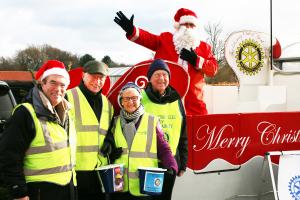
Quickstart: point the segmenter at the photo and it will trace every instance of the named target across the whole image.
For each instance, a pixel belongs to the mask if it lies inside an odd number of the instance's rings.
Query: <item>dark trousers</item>
[[[43,182],[33,182],[27,184],[28,189],[28,193],[30,200],[54,200],[52,199],[59,200],[77,200],[76,195],[76,190],[72,182],[64,186],[58,185],[53,183]]]
[[[77,185],[78,196],[78,200],[109,200],[108,195],[107,195],[102,192],[102,185],[99,179],[96,171],[76,171]]]
[[[172,175],[168,173],[165,173],[164,177],[164,181],[162,190],[162,194],[160,196],[156,196],[155,195],[154,200],[171,200],[172,198],[172,193],[176,178],[176,175]]]
[[[129,193],[130,192],[115,192],[117,193],[112,193],[110,197],[112,198],[109,200],[153,200],[153,197],[151,196],[134,196]]]

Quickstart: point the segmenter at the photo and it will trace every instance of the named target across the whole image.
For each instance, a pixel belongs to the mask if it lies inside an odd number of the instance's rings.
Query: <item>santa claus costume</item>
[[[182,65],[187,71],[190,77],[190,86],[184,101],[187,115],[203,115],[207,114],[206,105],[203,100],[203,87],[205,83],[204,76],[213,77],[217,72],[218,64],[211,51],[211,47],[206,43],[198,39],[198,35],[194,34],[195,37],[190,42],[188,38],[181,37],[180,32],[184,32],[185,27],[180,25],[187,23],[195,25],[193,29],[197,29],[197,15],[189,9],[182,8],[177,11],[174,17],[176,30],[174,34],[168,32],[164,32],[159,35],[155,35],[140,28],[134,27],[132,34],[126,34],[128,39],[151,50],[155,51],[154,59],[158,58],[171,61]],[[188,50],[193,49],[195,56],[195,63],[192,64],[185,60],[180,58],[182,48],[184,48]]]

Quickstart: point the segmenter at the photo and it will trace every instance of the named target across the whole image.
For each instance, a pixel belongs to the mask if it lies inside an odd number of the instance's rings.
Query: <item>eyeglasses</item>
[[[152,76],[156,78],[160,78],[162,76],[164,78],[170,77],[168,76],[170,75],[166,72],[154,72]]]
[[[136,102],[138,100],[138,96],[133,96],[131,97],[122,97],[123,102],[129,102],[130,100],[134,102]]]

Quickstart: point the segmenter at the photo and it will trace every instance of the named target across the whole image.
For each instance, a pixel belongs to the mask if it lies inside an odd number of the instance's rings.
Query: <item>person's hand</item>
[[[182,175],[186,172],[183,170],[179,170],[179,172],[177,174],[178,177],[184,176]]]
[[[29,200],[29,198],[30,197],[26,196],[25,197],[14,199],[15,200]]]
[[[187,61],[189,63],[194,66],[196,66],[197,56],[197,54],[195,52],[192,48],[190,50],[186,50],[188,49],[183,48],[180,53],[180,58]]]
[[[114,18],[114,22],[118,24],[127,34],[131,35],[133,33],[134,29],[133,21],[134,17],[134,16],[133,14],[129,20],[125,15],[124,15],[122,11],[120,11],[116,13],[118,15]]]
[[[176,171],[174,169],[170,168],[168,169],[167,169],[166,173],[170,175],[171,176],[175,176],[176,175]]]
[[[103,155],[106,156],[110,154],[111,154],[112,148],[110,143],[109,142],[105,142],[105,140],[100,150]]]

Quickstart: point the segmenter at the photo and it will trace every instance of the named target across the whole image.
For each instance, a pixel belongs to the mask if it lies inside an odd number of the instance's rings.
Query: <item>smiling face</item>
[[[83,73],[83,80],[84,84],[88,90],[95,94],[99,92],[102,88],[105,82],[106,78],[107,77],[100,73],[93,74],[85,73]]]
[[[140,105],[140,95],[138,91],[136,89],[132,88],[127,88],[129,89],[124,90],[122,94],[121,103],[121,104],[123,108],[126,112],[131,113],[135,112],[139,107]]]
[[[156,70],[152,75],[150,79],[151,84],[154,91],[157,92],[162,95],[165,91],[169,84],[169,74],[164,70]]]
[[[41,84],[43,92],[49,100],[52,106],[54,107],[60,103],[63,99],[65,95],[66,90],[68,85],[67,84],[67,79],[60,75],[50,75],[44,79]]]

